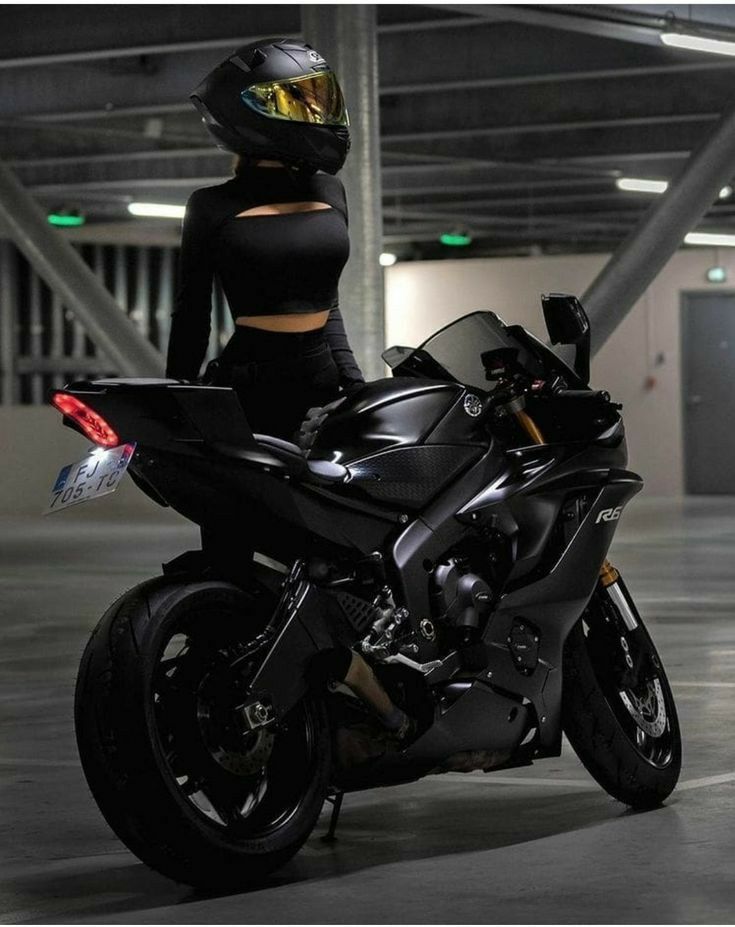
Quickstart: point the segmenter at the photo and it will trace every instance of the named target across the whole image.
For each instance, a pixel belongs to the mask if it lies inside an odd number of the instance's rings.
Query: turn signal
[[[121,442],[116,432],[100,415],[76,397],[62,392],[56,392],[52,398],[52,403],[65,416],[73,420],[82,430],[87,437],[98,445],[106,447],[117,447]]]

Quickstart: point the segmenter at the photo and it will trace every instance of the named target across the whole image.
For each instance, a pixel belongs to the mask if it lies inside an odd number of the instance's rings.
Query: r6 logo
[[[618,520],[621,514],[623,506],[618,506],[614,508],[603,509],[596,518],[596,523],[600,523],[602,521],[608,522]]]

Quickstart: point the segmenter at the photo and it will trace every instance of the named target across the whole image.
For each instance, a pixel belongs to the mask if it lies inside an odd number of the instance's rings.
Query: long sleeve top
[[[332,175],[315,174],[302,177],[288,168],[246,168],[226,183],[196,190],[188,200],[183,224],[178,273],[167,359],[167,377],[190,380],[198,377],[210,336],[212,287],[216,276],[220,281],[233,317],[302,313],[330,310],[324,332],[339,372],[341,384],[345,389],[365,381],[350,347],[338,303],[338,280],[349,253],[348,218],[345,194],[340,180]],[[238,214],[259,205],[289,202],[319,202],[330,208],[239,218]]]

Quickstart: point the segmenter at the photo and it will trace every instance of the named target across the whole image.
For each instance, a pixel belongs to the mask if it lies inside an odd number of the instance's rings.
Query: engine
[[[470,570],[466,561],[452,557],[445,563],[439,565],[434,571],[433,580],[434,589],[432,598],[437,619],[451,634],[460,646],[476,642],[485,624],[493,602],[493,595],[489,585],[484,579]]]

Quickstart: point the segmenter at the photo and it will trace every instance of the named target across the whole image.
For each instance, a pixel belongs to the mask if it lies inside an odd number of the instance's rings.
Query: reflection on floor
[[[189,526],[121,525],[68,514],[56,520],[0,521],[0,818],[4,840],[0,850],[0,922],[240,923],[549,922],[608,923],[729,922],[735,921],[735,887],[732,881],[735,799],[735,582],[735,498],[675,501],[635,500],[626,511],[611,557],[623,571],[659,646],[677,695],[685,740],[684,785],[662,810],[634,816],[595,787],[571,751],[518,772],[443,776],[400,787],[346,797],[336,845],[325,845],[316,834],[296,859],[256,891],[209,898],[170,882],[142,866],[112,835],[91,800],[78,764],[72,726],[72,692],[78,658],[96,618],[119,592],[156,572],[160,563],[197,542]]]

